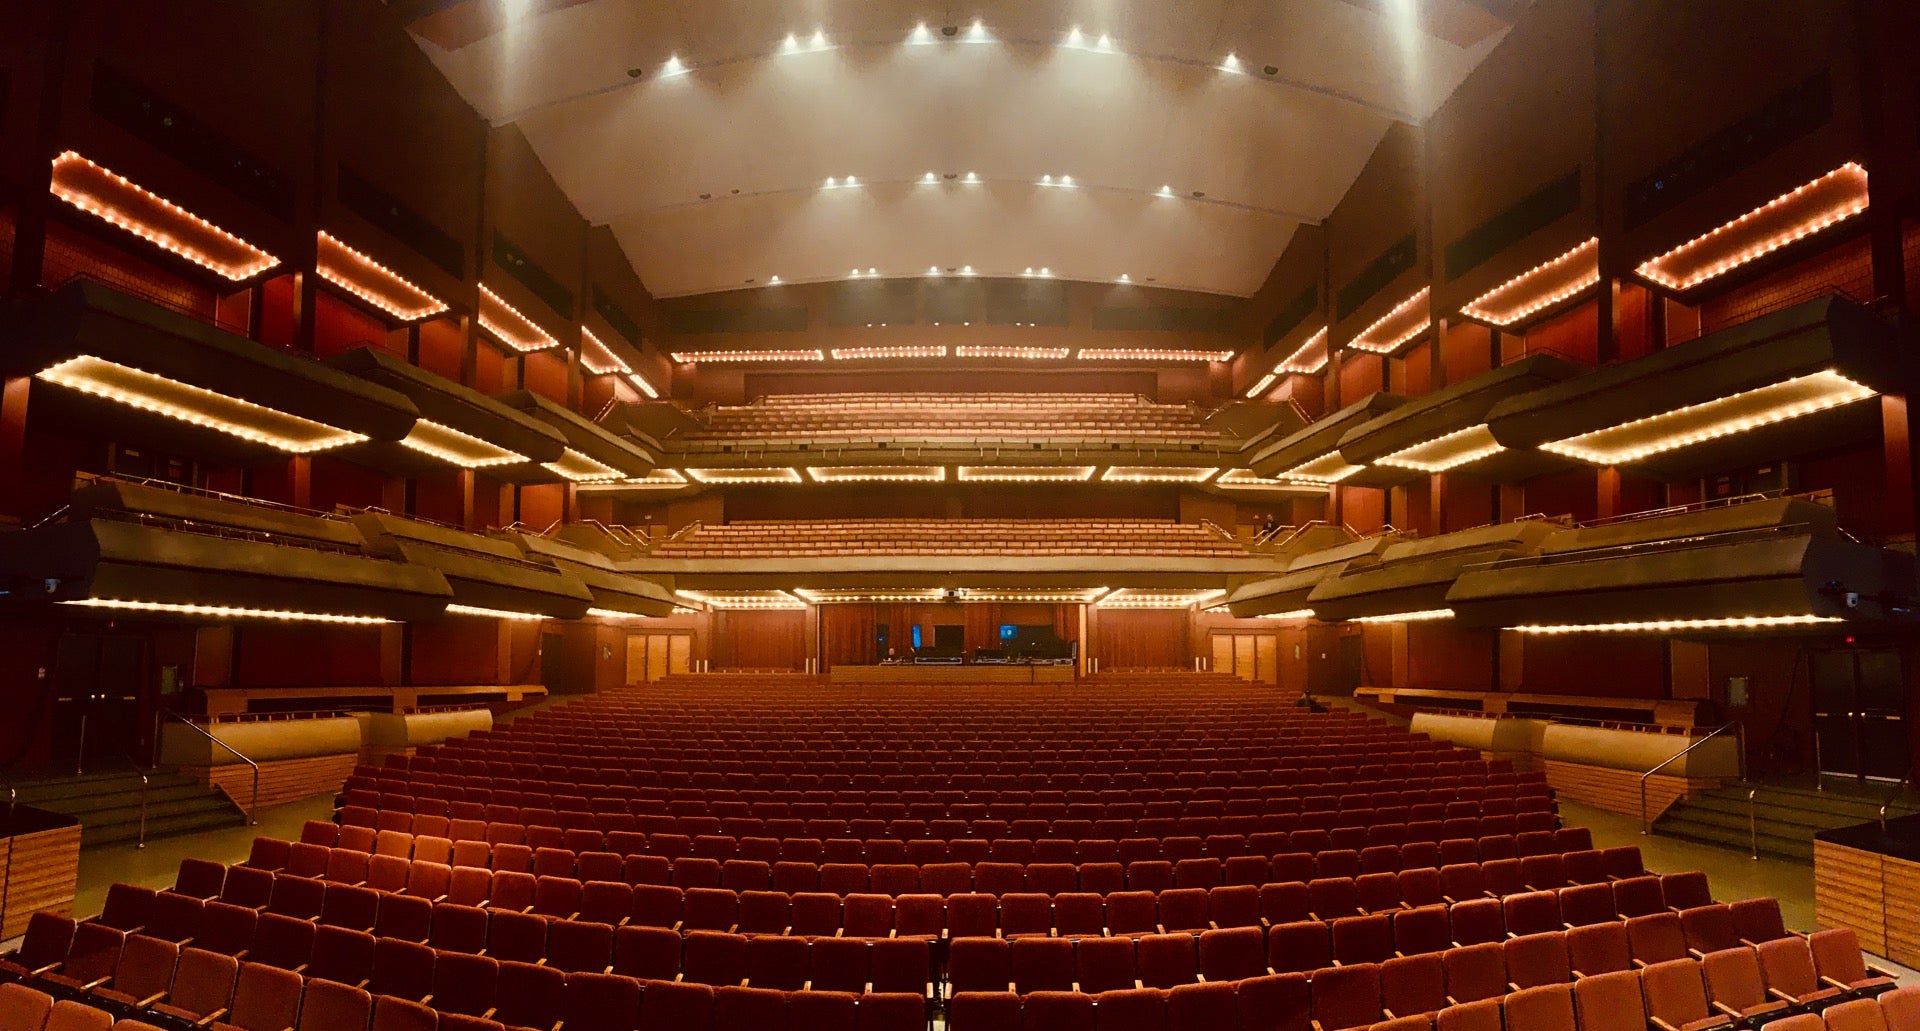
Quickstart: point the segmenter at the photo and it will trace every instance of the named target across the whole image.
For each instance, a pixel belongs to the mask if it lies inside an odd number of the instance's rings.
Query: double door
[[[668,675],[689,673],[692,636],[688,634],[636,634],[627,636],[625,682],[631,684],[658,680]]]
[[[1217,633],[1212,636],[1212,669],[1216,672],[1231,672],[1245,680],[1273,684],[1278,682],[1278,640],[1273,634],[1249,634]]]
[[[1838,650],[1813,653],[1811,665],[1813,724],[1820,774],[1890,781],[1902,780],[1911,768],[1910,740],[1906,720],[1906,695],[1900,654],[1891,650]]]
[[[126,764],[139,739],[140,697],[148,644],[144,636],[70,633],[58,639],[53,670],[51,763],[56,771],[72,772]]]

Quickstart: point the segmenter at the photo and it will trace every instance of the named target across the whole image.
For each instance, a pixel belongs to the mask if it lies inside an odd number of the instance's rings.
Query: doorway
[[[633,633],[627,636],[625,683],[632,684],[655,681],[669,675],[689,673],[692,635],[687,633],[671,634],[658,633],[650,634]]]
[[[1904,671],[1898,651],[1861,649],[1814,652],[1811,664],[1813,724],[1820,774],[1896,782],[1906,777],[1911,768],[1910,744],[1905,719]]]
[[[1215,672],[1230,672],[1242,679],[1262,683],[1277,684],[1279,679],[1278,660],[1278,638],[1271,634],[1214,633],[1211,640],[1212,668]]]
[[[139,711],[147,648],[145,637],[90,634],[63,634],[57,643],[53,670],[54,708],[50,761],[55,771],[89,770],[125,765],[139,738]]]

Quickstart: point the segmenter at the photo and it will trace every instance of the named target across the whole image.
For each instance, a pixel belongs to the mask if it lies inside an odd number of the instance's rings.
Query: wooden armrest
[[[110,983],[114,979],[110,973],[109,975],[81,985],[80,990],[84,992],[90,993]]]
[[[1784,992],[1776,988],[1769,987],[1767,990],[1769,996],[1781,1001],[1794,1005],[1798,1005],[1800,1001],[1797,997]]]
[[[1712,1004],[1713,1008],[1717,1010],[1723,1014],[1736,1019],[1743,1017],[1743,1013],[1739,1010],[1722,1002],[1715,1000]]]
[[[1869,964],[1865,966],[1867,971],[1871,976],[1880,977],[1894,978],[1897,976],[1891,972]]]
[[[1633,970],[1642,970],[1650,965],[1646,962],[1637,958],[1630,961]]]
[[[1444,998],[1446,998],[1449,1006],[1456,1006],[1461,1004],[1459,1002],[1454,996],[1448,995]]]
[[[1678,1029],[1664,1020],[1658,1017],[1649,1017],[1648,1022],[1651,1027],[1657,1028],[1661,1031],[1678,1031]]]
[[[1690,948],[1686,949],[1689,956],[1697,960],[1704,959],[1705,957],[1705,953],[1698,949]]]
[[[1829,976],[1821,975],[1818,980],[1824,985],[1843,991],[1852,991],[1852,986]]]
[[[163,991],[154,994],[133,1004],[135,1008],[142,1009],[148,1009],[167,997],[168,992]]]
[[[1204,974],[1196,974],[1196,983],[1207,983],[1207,980]]]
[[[231,1010],[227,1007],[222,1007],[214,1012],[205,1016],[194,1022],[193,1026],[198,1027],[209,1027],[216,1021],[227,1015]]]

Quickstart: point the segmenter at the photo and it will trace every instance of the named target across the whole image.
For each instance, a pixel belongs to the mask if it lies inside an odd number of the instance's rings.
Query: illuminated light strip
[[[542,463],[542,467],[569,480],[584,483],[596,483],[624,479],[626,474],[577,451],[569,447],[559,461]]]
[[[1252,618],[1276,620],[1302,620],[1315,618],[1315,613],[1309,609],[1302,609],[1283,612],[1262,614]]]
[[[446,304],[384,265],[321,230],[318,235],[316,272],[323,278],[365,302],[404,321],[412,321],[436,315],[449,310]]]
[[[1687,290],[1866,211],[1869,205],[1868,176],[1863,166],[1850,162],[1725,224],[1642,263],[1636,270],[1643,277],[1670,290]],[[1758,223],[1772,218],[1793,218],[1788,226],[1750,240],[1727,240],[1758,230]],[[1738,247],[1733,253],[1713,258],[1719,246]]]
[[[1204,483],[1219,472],[1219,468],[1191,469],[1177,469],[1171,468],[1114,466],[1107,469],[1099,478],[1104,481],[1115,482],[1157,482]]]
[[[872,593],[855,590],[836,590],[818,591],[795,587],[792,593],[813,604],[876,602],[889,603],[936,602],[943,599],[944,591],[934,588],[883,593]]]
[[[1603,466],[1627,462],[1786,421],[1875,396],[1875,391],[1831,371],[1823,371],[1556,441],[1541,444],[1539,449]],[[1662,433],[1662,423],[1671,428]]]
[[[849,482],[943,482],[947,479],[945,466],[853,466],[849,467],[807,467],[806,472],[814,481],[822,483]]]
[[[580,355],[582,366],[595,375],[605,375],[620,374],[630,377],[634,375],[630,367],[589,329],[583,326],[581,330],[583,344]]]
[[[480,301],[478,319],[481,328],[511,348],[522,353],[531,353],[559,347],[559,341],[484,285],[479,286]],[[522,327],[517,333],[504,325],[510,322],[518,323]]]
[[[680,590],[677,594],[713,609],[726,610],[794,610],[807,608],[806,602],[783,591],[772,591],[747,595],[711,595],[696,591]]]
[[[1276,373],[1289,373],[1311,375],[1319,372],[1328,365],[1329,355],[1327,344],[1330,328],[1324,326],[1276,368]]]
[[[206,220],[158,196],[73,151],[65,151],[53,160],[50,190],[59,199],[182,258],[238,283],[279,265],[279,259]],[[200,239],[188,239],[188,234],[159,226],[166,220],[183,221]]]
[[[1089,481],[1097,470],[1097,466],[1061,467],[1023,466],[959,466],[957,480],[969,482],[1058,482]]]
[[[121,611],[144,612],[229,618],[260,619],[294,622],[309,622],[350,625],[375,625],[388,624],[395,621],[383,617],[346,615],[289,610],[276,610],[190,604],[146,602],[111,599],[83,599],[59,602],[65,605]]]
[[[1137,591],[1130,589],[1121,589],[1102,598],[1096,606],[1100,608],[1136,609],[1182,609],[1196,605],[1201,605],[1227,594],[1224,589],[1182,592],[1150,591]]]
[[[403,446],[462,468],[475,469],[524,462],[526,457],[452,428],[421,418],[414,425],[408,436],[400,441]]]
[[[1256,397],[1262,393],[1278,379],[1279,374],[1275,372],[1267,374],[1256,382],[1246,393],[1245,397],[1250,399]]]
[[[1449,608],[1424,610],[1372,616],[1355,617],[1349,622],[1362,623],[1397,623],[1448,620],[1454,618],[1455,612]]]
[[[722,469],[705,469],[689,468],[684,471],[695,480],[704,484],[741,484],[800,483],[804,482],[800,473],[792,468],[764,468]]]
[[[1426,331],[1432,323],[1428,301],[1430,292],[1429,288],[1423,288],[1359,333],[1347,346],[1360,350],[1378,354],[1391,354]],[[1401,322],[1406,322],[1410,328],[1401,329],[1397,326]]]
[[[643,614],[591,607],[587,611],[588,616],[604,619],[617,620],[628,620],[650,618]]]
[[[1363,470],[1364,466],[1348,464],[1336,451],[1279,473],[1276,478],[1299,480],[1324,485],[1337,483]]]
[[[1236,351],[1200,351],[1148,348],[1082,348],[1076,358],[1083,360],[1137,360],[1170,361],[1222,362],[1232,360]]]
[[[450,615],[518,621],[542,621],[550,618],[542,614],[455,604],[447,604],[444,611]]]
[[[1215,487],[1238,489],[1298,489],[1303,486],[1301,482],[1279,478],[1266,478],[1257,476],[1250,469],[1234,469],[1222,474],[1214,483]]]
[[[1482,424],[1453,432],[1376,459],[1378,464],[1431,473],[1438,473],[1504,452],[1506,448],[1494,440],[1489,428]]]
[[[1743,630],[1832,624],[1845,622],[1844,618],[1809,615],[1746,617],[1643,621],[1589,624],[1525,625],[1510,628],[1522,633],[1546,635],[1594,633],[1668,632],[1688,630],[1733,629]]]
[[[368,437],[93,356],[77,356],[50,367],[35,375],[38,379],[169,418],[295,454],[309,454],[367,441]]]
[[[719,351],[675,352],[670,355],[673,361],[685,364],[718,363],[779,362],[814,361],[823,360],[824,356],[820,350],[762,350],[758,351]]]
[[[956,357],[964,358],[1015,359],[1030,360],[1058,360],[1067,358],[1070,353],[1070,348],[1061,347],[961,345],[955,348]]]
[[[1569,300],[1600,282],[1598,237],[1585,241],[1568,252],[1524,272],[1480,295],[1462,307],[1462,314],[1501,327],[1510,326],[1533,314]]]
[[[656,399],[660,396],[656,388],[646,379],[637,372],[628,372],[620,374],[630,383],[635,386],[650,399]]]
[[[920,345],[916,346],[897,346],[838,348],[830,350],[831,358],[838,360],[908,359],[942,358],[948,354],[948,348],[943,345],[933,346]]]
[[[613,481],[597,481],[586,486],[601,488],[628,489],[679,489],[688,485],[687,478],[676,470],[668,469],[655,469],[645,477],[631,477]]]

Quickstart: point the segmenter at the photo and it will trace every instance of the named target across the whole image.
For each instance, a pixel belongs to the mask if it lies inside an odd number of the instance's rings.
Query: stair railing
[[[1878,820],[1883,838],[1887,834],[1887,814],[1894,801],[1913,782],[1913,775],[1910,771],[1894,788],[1885,798],[1878,811]]]
[[[149,772],[141,767],[128,751],[122,751],[121,755],[140,779],[139,826],[136,847],[143,851],[146,844],[149,798],[150,778]]]
[[[1746,782],[1746,760],[1742,724],[1738,721],[1733,721],[1716,728],[1681,751],[1669,757],[1644,773],[1639,777],[1640,795],[1640,805],[1643,827],[1642,836],[1651,836],[1651,822],[1647,807],[1647,782],[1651,776],[1710,741],[1730,731],[1734,731],[1736,736],[1741,739],[1737,748],[1741,781]]]
[[[1757,848],[1757,828],[1756,799],[1759,788],[1756,786],[1749,791],[1747,798],[1748,807],[1750,838],[1750,859],[1757,861],[1760,857]]]
[[[159,708],[156,713],[154,741],[157,755],[162,746],[161,729],[166,719],[170,718],[191,729],[239,759],[251,768],[252,776],[251,800],[246,813],[249,826],[258,826],[258,809],[260,769],[258,763],[197,724],[176,713],[164,708]]]

